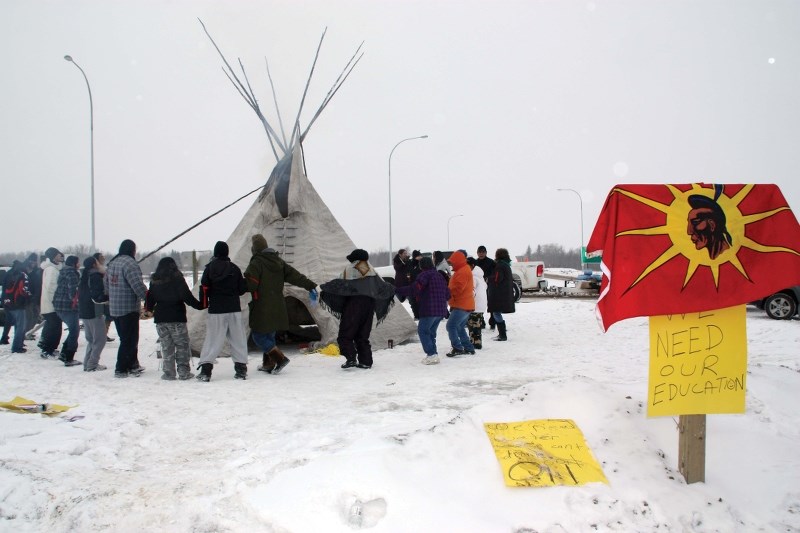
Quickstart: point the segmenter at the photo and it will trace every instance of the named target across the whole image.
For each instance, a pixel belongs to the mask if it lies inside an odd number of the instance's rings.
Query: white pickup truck
[[[510,265],[515,286],[515,300],[518,301],[521,296],[522,292],[531,291],[546,291],[548,287],[548,283],[544,276],[544,263],[540,261],[532,261],[518,262],[514,261]]]

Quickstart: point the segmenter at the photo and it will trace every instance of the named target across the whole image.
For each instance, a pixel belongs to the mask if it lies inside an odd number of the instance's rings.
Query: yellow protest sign
[[[68,406],[53,404],[42,404],[36,403],[30,400],[18,396],[8,402],[0,402],[0,408],[8,409],[9,410],[20,413],[38,413],[50,416],[64,412],[75,406]]]
[[[608,483],[600,466],[594,458],[580,430],[572,420],[560,419],[543,419],[517,422],[495,423],[485,423],[484,426],[502,469],[506,485],[513,487],[536,487],[562,485],[582,485],[589,482],[597,482]]]
[[[747,357],[746,334],[746,312],[745,305],[688,314],[655,316],[650,317],[650,359],[647,416],[666,416],[696,414],[741,413],[745,412],[745,392]]]

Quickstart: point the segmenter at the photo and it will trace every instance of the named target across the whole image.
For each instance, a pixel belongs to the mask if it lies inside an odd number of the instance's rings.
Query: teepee
[[[272,89],[278,120],[277,129],[263,115],[240,60],[239,63],[245,84],[239,79],[204,26],[204,30],[222,58],[227,76],[261,121],[277,162],[260,194],[227,240],[231,260],[244,270],[251,257],[251,235],[262,234],[270,246],[278,251],[284,260],[319,285],[338,276],[347,264],[345,257],[357,247],[334,217],[307,177],[302,144],[310,128],[347,78],[361,57],[359,46],[305,128],[300,128],[300,117],[325,33],[320,40],[291,133],[287,136],[283,125],[268,64],[267,73]],[[283,293],[290,311],[290,322],[306,322],[309,315],[319,332],[321,346],[336,341],[339,321],[319,306],[312,306],[307,292],[297,287],[285,284]],[[407,340],[416,330],[415,323],[402,305],[395,305],[384,321],[373,329],[370,339],[374,349],[384,348],[390,339],[397,343]],[[205,337],[206,312],[193,311],[187,319],[193,351],[199,352]],[[244,324],[248,324],[250,293],[242,297]],[[293,328],[302,329],[310,324],[293,323]],[[291,312],[299,308],[301,313]]]

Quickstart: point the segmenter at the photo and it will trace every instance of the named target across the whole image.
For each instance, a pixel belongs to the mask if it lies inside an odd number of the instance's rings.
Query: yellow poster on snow
[[[600,466],[593,456],[580,430],[572,420],[560,419],[542,419],[517,422],[495,423],[485,423],[484,426],[502,469],[506,485],[513,487],[538,487],[560,485],[576,486],[591,482],[608,483]]]
[[[747,358],[745,304],[723,309],[694,313],[650,317],[650,361],[648,391],[648,416],[666,416],[696,414],[741,413],[745,412],[745,393]]]

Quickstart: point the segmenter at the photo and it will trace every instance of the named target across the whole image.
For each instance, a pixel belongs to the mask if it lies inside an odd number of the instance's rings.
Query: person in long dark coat
[[[410,256],[406,249],[400,249],[393,259],[393,267],[395,271],[395,281],[394,283],[395,287],[404,287],[410,285],[411,282],[410,267],[411,269]],[[402,303],[405,300],[405,296],[400,296],[399,299]]]
[[[514,313],[515,309],[513,290],[513,279],[510,265],[511,261],[508,250],[504,248],[497,248],[495,255],[495,270],[488,279],[488,310],[495,322],[499,335],[492,340],[507,341],[507,329],[503,314]]]
[[[295,269],[281,258],[276,250],[269,247],[265,238],[259,234],[251,236],[251,248],[252,256],[244,274],[248,291],[252,293],[252,299],[249,304],[249,324],[253,341],[263,351],[262,364],[257,370],[278,375],[291,360],[276,346],[276,332],[289,328],[289,317],[283,293],[284,284],[290,284],[309,291],[309,298],[312,302],[317,296],[316,288],[317,284]]]
[[[321,285],[320,301],[324,308],[341,321],[337,340],[341,354],[347,358],[342,367],[343,369],[354,367],[365,369],[371,368],[373,364],[371,345],[369,339],[375,315],[378,325],[385,319],[394,302],[395,288],[383,281],[368,262],[369,257],[368,252],[362,249],[355,249],[346,258],[350,263],[338,278]]]

